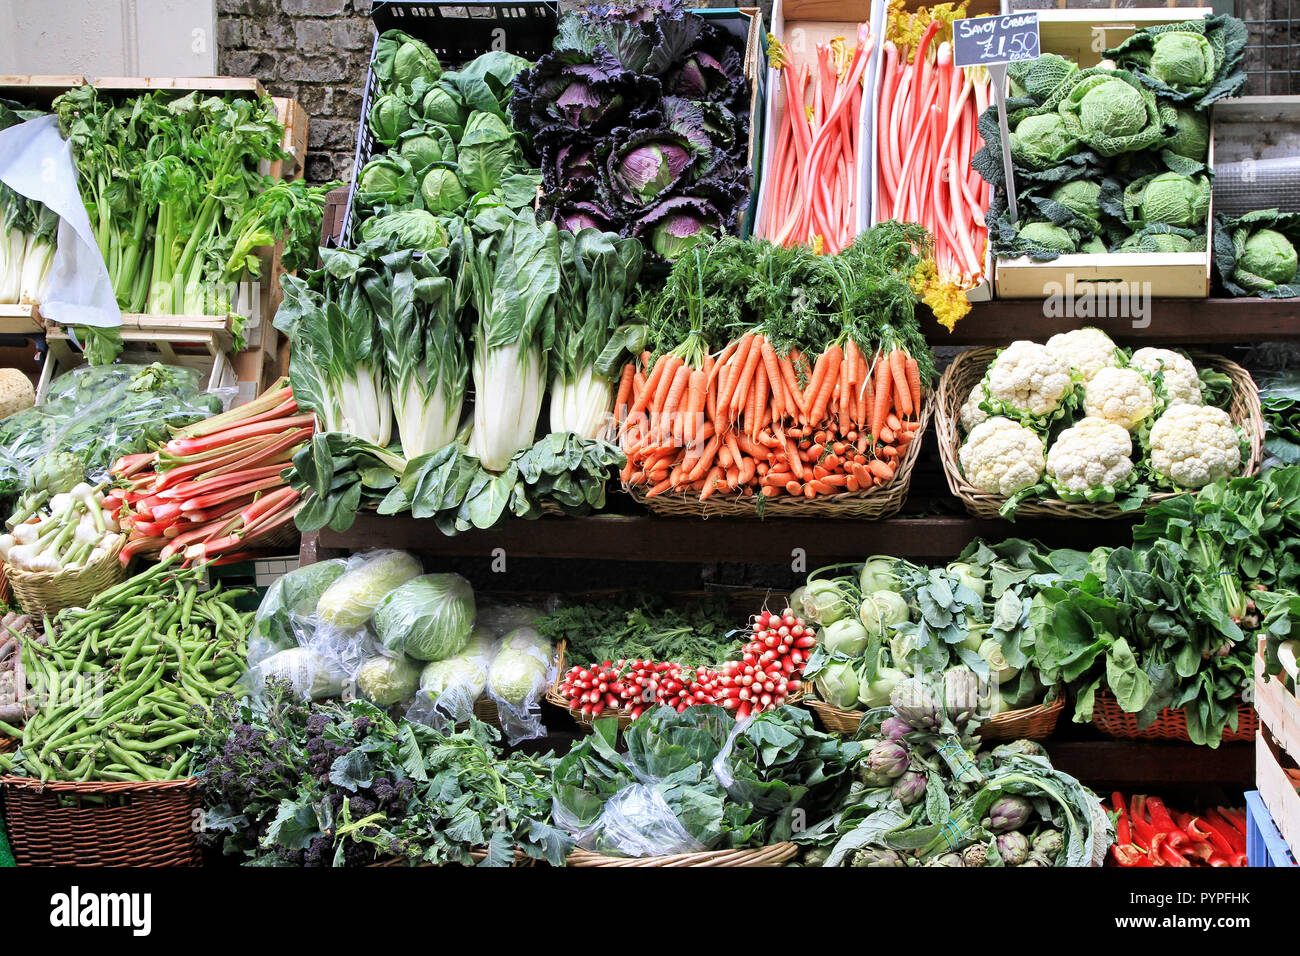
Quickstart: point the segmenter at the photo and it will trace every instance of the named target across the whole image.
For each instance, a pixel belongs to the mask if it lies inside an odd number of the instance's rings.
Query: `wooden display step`
[[[0,306],[0,335],[32,335],[39,334],[45,330],[41,319],[38,305],[25,304],[27,305],[6,304]]]
[[[927,339],[934,346],[1006,345],[1019,338],[1042,342],[1053,334],[1092,325],[1105,331],[1120,344],[1138,343],[1170,346],[1219,343],[1252,344],[1263,341],[1300,340],[1300,299],[1222,298],[1197,299],[1151,299],[1149,315],[1136,327],[1130,317],[1045,316],[1043,300],[1000,299],[974,305],[970,313],[958,322],[951,333],[937,323],[926,308],[918,309]]]
[[[809,569],[837,561],[859,561],[869,554],[887,553],[906,558],[939,561],[951,560],[976,536],[999,540],[1009,535],[1040,540],[1053,547],[1120,545],[1131,540],[1130,521],[1020,521],[1013,524],[959,517],[916,517],[869,521],[839,519],[671,518],[658,516],[602,514],[578,518],[505,519],[491,529],[445,536],[428,520],[361,512],[346,533],[325,529],[304,539],[304,562],[339,552],[385,547],[449,557],[491,557],[499,550],[512,557],[683,562],[789,563],[794,549],[802,549]]]

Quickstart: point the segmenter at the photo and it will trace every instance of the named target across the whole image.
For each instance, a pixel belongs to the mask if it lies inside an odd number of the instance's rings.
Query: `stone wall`
[[[272,94],[293,97],[301,103],[310,117],[306,177],[313,182],[350,178],[364,79],[372,41],[369,0],[217,0],[218,24],[218,71],[224,75],[258,77]]]

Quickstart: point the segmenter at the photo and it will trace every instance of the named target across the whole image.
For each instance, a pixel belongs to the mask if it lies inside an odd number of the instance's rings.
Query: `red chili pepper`
[[[1217,810],[1227,821],[1241,836],[1244,841],[1247,830],[1245,813],[1238,809],[1223,807],[1218,807]]]
[[[1122,795],[1115,791],[1112,795],[1112,808],[1116,815],[1117,842],[1112,848],[1112,858],[1119,867],[1134,867],[1150,865],[1145,852],[1139,847],[1133,844],[1129,813]]]
[[[1142,795],[1133,795],[1130,802],[1130,812],[1132,825],[1135,836],[1135,843],[1145,850],[1155,850],[1153,839],[1156,833],[1155,827],[1146,818],[1146,797]]]
[[[1149,796],[1146,800],[1146,806],[1150,813],[1153,824],[1158,830],[1167,834],[1167,841],[1170,846],[1180,850],[1191,842],[1188,835],[1178,828],[1164,803],[1159,797]]]
[[[1194,818],[1193,825],[1201,832],[1214,848],[1215,855],[1227,858],[1237,852],[1225,834],[1206,820],[1199,818]]]
[[[1229,856],[1238,853],[1244,853],[1246,849],[1244,834],[1237,831],[1217,809],[1212,808],[1207,810],[1205,817],[1207,824],[1215,829],[1231,844],[1232,852]]]

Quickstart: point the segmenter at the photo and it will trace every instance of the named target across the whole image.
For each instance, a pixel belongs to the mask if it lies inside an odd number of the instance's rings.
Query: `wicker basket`
[[[560,641],[557,647],[557,666],[556,679],[548,689],[545,698],[548,702],[568,712],[582,730],[592,732],[594,721],[613,717],[617,719],[619,732],[625,731],[634,719],[629,712],[605,713],[594,717],[579,710],[571,709],[569,700],[562,696],[558,688],[566,671],[566,642]],[[785,704],[796,705],[803,701],[803,695],[801,691],[786,698]]]
[[[17,601],[25,613],[37,621],[46,615],[52,616],[65,607],[85,607],[95,595],[126,579],[126,569],[118,559],[118,555],[125,542],[125,537],[119,534],[114,545],[96,562],[77,569],[66,569],[54,572],[33,572],[10,566],[6,568],[10,586]]]
[[[194,825],[201,806],[196,778],[161,782],[42,782],[32,778],[0,777],[0,805],[18,865],[90,866],[196,866],[200,864],[198,833]]]
[[[386,858],[369,864],[370,867],[391,868],[410,866],[404,858]],[[519,850],[514,849],[512,867],[534,866],[536,861]],[[469,854],[476,864],[480,863],[487,857],[488,853],[486,849],[470,849]],[[425,863],[415,864],[412,868],[432,867],[437,864]]]
[[[1182,708],[1166,708],[1160,711],[1151,725],[1143,729],[1138,729],[1138,714],[1125,712],[1109,692],[1099,692],[1095,695],[1092,722],[1099,730],[1112,737],[1128,739],[1190,741],[1187,729],[1186,715]],[[1256,710],[1248,704],[1239,702],[1237,730],[1233,731],[1225,727],[1222,739],[1225,743],[1254,741],[1259,726]]]
[[[941,378],[935,403],[936,437],[948,487],[974,517],[999,519],[999,510],[1007,501],[1006,497],[979,491],[964,478],[959,465],[958,450],[962,439],[959,426],[960,409],[997,354],[997,348],[979,348],[966,351],[957,356]],[[1233,423],[1243,429],[1249,440],[1250,454],[1241,474],[1255,474],[1260,467],[1264,425],[1258,390],[1249,373],[1234,362],[1210,353],[1190,352],[1190,356],[1198,367],[1208,367],[1227,375],[1233,384],[1233,393],[1228,412]],[[1115,519],[1127,514],[1115,503],[1067,502],[1054,498],[1030,497],[1019,503],[1016,517]],[[1156,492],[1147,497],[1144,508],[1174,496],[1178,492]]]
[[[1022,739],[1042,740],[1051,736],[1064,705],[1064,700],[1060,698],[1052,702],[998,714],[982,724],[979,729],[979,736],[986,741],[1000,741]],[[841,709],[815,698],[807,698],[802,702],[814,713],[825,730],[843,734],[856,732],[865,712]]]
[[[781,866],[794,859],[798,851],[797,846],[789,841],[769,846],[749,849],[718,850],[651,857],[633,858],[609,856],[585,850],[573,850],[567,858],[566,864],[571,867],[774,867]]]
[[[0,734],[0,754],[6,753],[16,750],[19,743],[17,739]]]
[[[8,605],[10,597],[11,591],[8,579],[7,569],[7,565],[0,561],[0,606]]]
[[[927,392],[922,401],[923,408],[918,429],[900,461],[894,477],[886,484],[869,489],[812,498],[782,496],[763,500],[762,517],[841,517],[874,520],[888,518],[900,510],[907,497],[912,469],[919,453],[933,408],[932,394]],[[645,486],[634,486],[624,483],[622,488],[635,500],[654,514],[679,517],[748,516],[760,514],[757,496],[729,496],[718,492],[702,503],[694,493],[667,493],[648,499]]]

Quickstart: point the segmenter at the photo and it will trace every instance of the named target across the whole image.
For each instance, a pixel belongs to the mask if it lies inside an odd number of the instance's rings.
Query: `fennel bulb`
[[[562,381],[561,376],[557,375],[552,386],[550,410],[550,427],[553,432],[572,432],[585,439],[597,439],[605,429],[611,417],[610,407],[613,397],[613,385],[588,365],[573,381]]]
[[[504,470],[516,453],[532,445],[545,388],[545,360],[539,348],[526,347],[518,341],[493,348],[485,348],[481,343],[474,351],[472,370],[475,389],[474,424],[470,441],[470,451],[488,471],[498,472]]]

